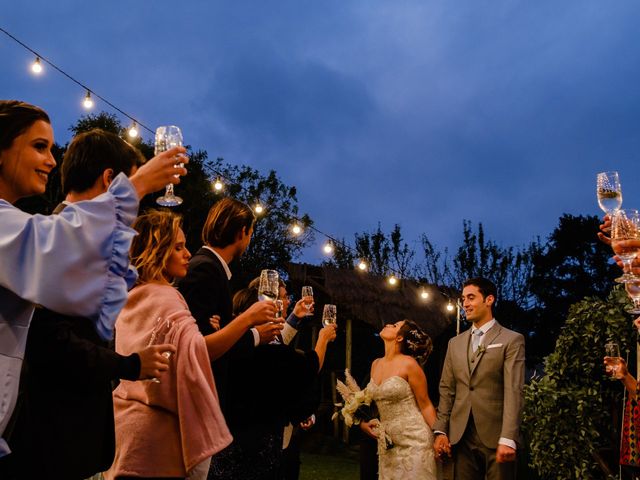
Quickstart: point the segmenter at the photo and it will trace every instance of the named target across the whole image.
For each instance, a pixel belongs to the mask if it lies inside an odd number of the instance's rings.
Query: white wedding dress
[[[379,468],[379,480],[411,480],[415,479],[428,480],[438,480],[437,469],[433,447],[434,435],[422,416],[410,385],[404,378],[393,375],[378,385],[372,380],[367,387],[378,408],[383,429],[390,438],[394,446],[385,450],[380,442],[378,450]]]

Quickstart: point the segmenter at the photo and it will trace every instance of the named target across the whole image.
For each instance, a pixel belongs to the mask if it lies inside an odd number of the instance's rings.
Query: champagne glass
[[[626,310],[630,314],[636,315],[640,315],[640,279],[636,281],[625,282],[625,289],[627,294],[632,301],[634,305]]]
[[[322,322],[324,327],[334,324],[336,324],[337,320],[337,310],[336,305],[326,304],[323,310]]]
[[[313,315],[310,311],[313,304],[313,290],[311,286],[303,286],[302,289],[302,298],[304,299],[308,299],[309,304],[305,300],[304,305],[308,312],[307,316]]]
[[[610,215],[621,207],[622,203],[622,192],[618,172],[614,171],[602,172],[597,174],[597,193],[598,203],[600,207],[606,214]]]
[[[260,301],[271,301],[275,302],[277,300],[279,292],[279,276],[277,271],[273,270],[265,270],[267,269],[261,271],[258,292],[258,297]]]
[[[155,138],[155,155],[175,147],[183,145],[183,138],[180,128],[176,126],[161,126],[156,129]],[[155,200],[159,205],[169,207],[178,206],[183,202],[182,198],[174,195],[174,185],[171,183],[166,186],[164,197],[163,195]],[[176,166],[182,167],[184,163],[178,162]]]
[[[613,342],[608,342],[610,343],[605,344],[605,355],[612,358],[610,365],[607,365],[606,370],[608,374],[614,377],[620,365],[620,352],[618,344]]]
[[[639,280],[632,272],[632,263],[640,250],[640,214],[638,210],[630,209],[621,209],[613,212],[611,233],[612,247],[615,253],[619,256],[623,263],[623,275],[615,279],[616,282],[623,283]]]
[[[151,332],[150,339],[146,346],[165,343],[165,337],[171,327],[171,323],[168,319],[165,321],[162,320],[162,317],[158,317]],[[166,351],[161,354],[166,358],[169,359],[173,353]],[[160,383],[160,379],[154,377],[149,380],[155,383]]]

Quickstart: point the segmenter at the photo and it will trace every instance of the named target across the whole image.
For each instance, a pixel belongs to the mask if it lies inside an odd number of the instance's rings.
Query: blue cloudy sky
[[[183,127],[186,142],[233,163],[248,164],[260,170],[275,169],[286,183],[298,186],[300,210],[309,213],[321,230],[351,240],[354,233],[400,223],[410,244],[426,232],[439,247],[458,245],[464,219],[483,223],[489,237],[504,245],[517,245],[550,233],[562,213],[598,214],[594,186],[595,172],[616,169],[621,173],[626,207],[640,207],[638,160],[640,153],[640,3],[629,0],[445,1],[305,0],[220,2],[211,0],[82,2],[31,0],[23,2],[4,2],[0,25],[151,128],[169,122]],[[0,98],[20,98],[43,107],[51,114],[58,142],[69,140],[68,128],[82,113],[83,90],[52,70],[35,79],[27,70],[33,56],[0,34]],[[311,261],[318,256],[313,249],[305,255]]]

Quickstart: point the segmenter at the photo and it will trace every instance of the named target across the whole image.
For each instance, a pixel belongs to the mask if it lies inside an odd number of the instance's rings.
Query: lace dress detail
[[[435,457],[433,449],[434,435],[422,416],[411,388],[406,380],[398,376],[394,376],[387,379],[377,386],[372,380],[367,387],[376,403],[384,429],[395,445],[390,449],[379,451],[379,480],[405,480],[412,479],[437,480],[437,470]]]

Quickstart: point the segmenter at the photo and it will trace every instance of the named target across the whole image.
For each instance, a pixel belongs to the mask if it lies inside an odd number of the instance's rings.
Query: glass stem
[[[166,186],[165,196],[169,197],[173,197],[174,195],[174,185],[171,183]]]

